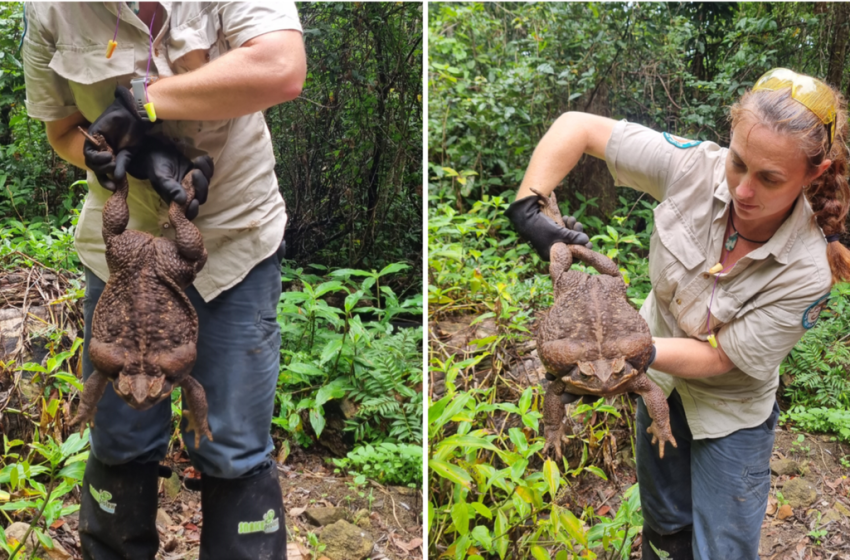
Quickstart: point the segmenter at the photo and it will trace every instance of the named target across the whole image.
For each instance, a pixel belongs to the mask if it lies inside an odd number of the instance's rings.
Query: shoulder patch
[[[671,144],[678,148],[683,149],[691,148],[697,146],[703,142],[701,141],[684,139],[680,137],[673,136],[666,132],[663,132],[662,134],[666,141]]]
[[[802,318],[802,324],[804,328],[811,329],[817,323],[821,313],[828,303],[830,294],[826,294],[817,300],[804,311]]]

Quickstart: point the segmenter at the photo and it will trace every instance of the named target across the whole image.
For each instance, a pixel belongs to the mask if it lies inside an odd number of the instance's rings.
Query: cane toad
[[[558,460],[561,456],[561,440],[564,433],[563,419],[566,413],[559,396],[565,392],[581,395],[595,395],[607,397],[628,392],[638,393],[643,397],[653,422],[646,432],[653,434],[652,443],[659,443],[659,456],[663,458],[665,442],[677,446],[669,426],[669,409],[663,391],[646,376],[645,371],[651,356],[652,339],[646,322],[628,302],[625,285],[616,264],[609,258],[583,246],[558,243],[551,247],[550,272],[553,285],[555,303],[542,320],[536,335],[538,353],[547,371],[555,376],[545,395],[543,411],[546,443],[543,452],[552,448]],[[565,226],[553,194],[547,199],[538,193],[543,213],[561,226]],[[592,275],[570,268],[574,258],[596,269],[601,274]]]
[[[119,396],[135,409],[144,410],[169,397],[175,385],[182,387],[184,401],[188,406],[188,430],[195,432],[195,448],[199,446],[202,433],[212,440],[207,419],[207,402],[204,388],[189,375],[195,362],[198,330],[197,314],[184,291],[193,281],[206,262],[207,255],[200,232],[185,216],[185,207],[172,202],[168,212],[170,224],[175,230],[175,240],[128,229],[129,215],[127,200],[129,186],[126,179],[119,183],[103,208],[103,234],[110,277],[98,301],[93,316],[89,355],[95,370],[86,382],[77,415],[72,421],[83,429],[87,422],[93,422],[97,404],[110,380]],[[187,203],[193,199],[194,189],[190,172],[181,183],[187,194]],[[102,135],[86,136],[102,151],[112,152]]]

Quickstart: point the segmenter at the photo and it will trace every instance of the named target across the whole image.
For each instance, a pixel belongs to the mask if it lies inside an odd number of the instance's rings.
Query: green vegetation
[[[635,487],[601,505],[580,491],[606,475],[615,484],[616,465],[628,464],[633,443],[634,410],[628,398],[571,407],[574,427],[562,465],[542,456],[541,389],[517,358],[528,358],[528,341],[536,313],[552,305],[548,267],[518,238],[503,213],[513,198],[536,144],[557,117],[567,111],[584,111],[639,123],[680,136],[728,144],[727,107],[767,69],[780,65],[823,77],[845,91],[848,77],[843,29],[850,7],[824,4],[500,3],[442,3],[429,6],[429,318],[434,332],[447,334],[430,340],[429,461],[429,548],[435,558],[504,559],[628,558],[642,522]],[[617,191],[604,162],[585,156],[557,192],[563,213],[578,217],[598,249],[616,261],[626,281],[630,300],[639,307],[650,290],[647,260],[655,200],[627,189]],[[783,395],[794,407],[782,418],[802,430],[823,431],[841,437],[847,425],[848,286],[836,286],[828,309],[783,365]],[[448,338],[460,324],[471,334],[462,344]]]

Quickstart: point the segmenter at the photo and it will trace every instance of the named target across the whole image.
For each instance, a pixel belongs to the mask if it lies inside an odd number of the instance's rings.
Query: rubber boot
[[[694,560],[692,545],[692,529],[684,529],[669,535],[660,535],[645,523],[643,526],[643,535],[641,548],[642,556],[642,560],[660,560],[659,555],[650,547],[650,542],[660,551],[667,552],[669,560]]]
[[[246,477],[235,479],[223,479],[201,474],[201,495],[203,519],[199,560],[286,560],[286,533],[281,490],[273,462],[269,460]]]
[[[79,534],[84,560],[152,560],[159,547],[159,538],[155,523],[157,507],[159,466],[157,462],[141,463],[131,463],[109,467],[90,454],[85,470],[81,491],[81,505],[79,513]]]

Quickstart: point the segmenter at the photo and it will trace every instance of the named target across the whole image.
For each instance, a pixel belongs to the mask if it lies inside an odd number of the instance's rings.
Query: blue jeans
[[[757,560],[761,525],[765,515],[770,484],[769,460],[771,456],[779,410],[776,403],[769,418],[757,427],[739,430],[725,437],[694,440],[687,423],[680,397],[675,390],[667,400],[670,410],[670,423],[678,448],[666,445],[664,459],[659,459],[657,446],[651,445],[651,435],[645,432],[651,421],[642,398],[638,398],[636,448],[637,472],[644,522],[659,534],[666,535],[693,527],[693,551],[695,560],[715,560],[720,559]]]
[[[204,387],[209,408],[208,419],[214,442],[202,437],[199,449],[194,448],[194,432],[185,433],[186,419],[182,424],[183,438],[194,466],[203,473],[220,478],[238,478],[263,464],[273,449],[270,431],[279,367],[281,337],[275,311],[281,292],[280,261],[273,255],[255,266],[241,282],[206,303],[192,285],[185,291],[198,314],[199,330],[196,361],[191,375]],[[91,437],[92,452],[103,463],[110,465],[138,462],[160,461],[166,456],[171,430],[171,401],[167,399],[144,411],[135,410],[118,397],[110,383],[98,405]],[[86,293],[84,305],[85,331],[82,377],[87,378],[94,371],[88,355],[92,318],[97,301],[104,289],[104,282],[86,269]]]

